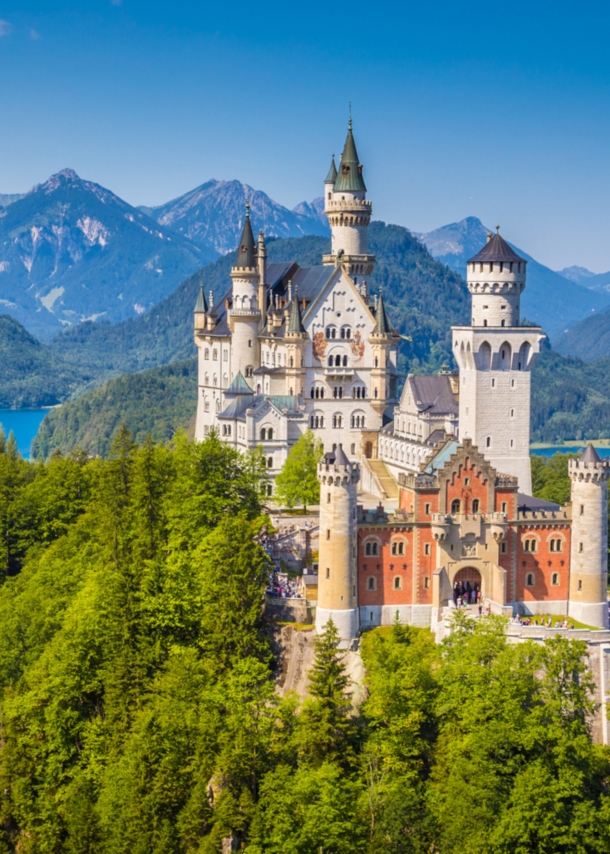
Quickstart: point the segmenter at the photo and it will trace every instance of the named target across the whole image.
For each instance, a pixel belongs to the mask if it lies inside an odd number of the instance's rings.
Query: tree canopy
[[[277,502],[291,508],[300,505],[306,509],[307,505],[319,504],[320,487],[317,475],[317,466],[323,455],[323,444],[309,428],[305,433],[301,435],[290,451],[282,469],[275,481],[275,495]]]

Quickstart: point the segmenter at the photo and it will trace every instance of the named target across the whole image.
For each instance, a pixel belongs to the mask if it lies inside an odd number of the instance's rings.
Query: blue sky
[[[608,182],[610,151],[610,3],[586,2],[422,3],[285,3],[194,3],[153,0],[9,0],[0,6],[0,192],[22,192],[65,166],[109,188],[133,204],[160,204],[211,178],[239,178],[289,206],[319,195],[331,153],[340,153],[351,99],[356,137],[376,217],[423,232],[473,214],[489,225],[501,224],[503,235],[554,269],[577,263],[599,272],[610,269]]]

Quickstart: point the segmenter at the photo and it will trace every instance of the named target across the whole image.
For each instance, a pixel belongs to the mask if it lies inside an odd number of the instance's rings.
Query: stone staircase
[[[378,481],[382,490],[385,494],[385,498],[390,500],[399,498],[399,489],[396,481],[389,471],[385,463],[378,459],[367,459],[366,462]]]

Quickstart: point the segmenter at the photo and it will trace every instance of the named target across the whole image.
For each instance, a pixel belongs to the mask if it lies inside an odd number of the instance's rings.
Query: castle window
[[[334,363],[334,361],[333,356],[329,356],[327,361],[328,367],[332,367]]]
[[[464,480],[464,486],[468,487],[470,484],[470,479],[469,477],[465,477]]]
[[[252,348],[253,344],[251,339],[249,339],[248,342],[248,347],[251,348]]]
[[[326,568],[326,579],[329,579],[330,577],[330,568]]]
[[[327,503],[331,503],[331,493],[328,493],[327,496]]]
[[[527,587],[533,587],[535,582],[534,574],[530,572],[526,574],[526,576],[525,583]]]
[[[472,513],[477,514],[475,513],[479,513],[480,506],[480,502],[479,499],[473,499],[472,504]]]
[[[501,321],[501,326],[504,327],[505,325],[505,321],[503,318]],[[504,306],[503,307],[504,309]]]
[[[336,429],[341,429],[343,425],[343,423],[342,425],[343,419],[341,414],[337,414],[333,415],[333,428]]]
[[[426,556],[430,556],[431,552],[431,545],[430,543],[426,543],[425,545],[424,543],[424,555]]]
[[[326,338],[331,340],[336,338],[336,329],[334,326],[330,326],[326,328]]]
[[[488,436],[486,438],[486,447],[489,448],[491,447],[491,438],[492,437]]]
[[[429,589],[430,585],[430,577],[425,575],[423,580],[424,582],[424,587],[425,589]]]
[[[273,468],[273,458],[271,455],[267,460],[267,467],[269,468]]]
[[[503,513],[507,513],[508,509],[508,507],[507,502],[502,502],[501,505],[501,512]]]
[[[327,529],[326,534],[326,540],[330,540],[331,534],[331,533],[330,529]]]
[[[516,411],[512,408],[511,407],[510,414],[510,418],[514,418],[515,412]]]
[[[451,514],[459,514],[461,511],[461,503],[460,499],[454,499],[451,504]]]
[[[495,388],[496,381],[495,378],[492,378],[491,381],[491,388]]]
[[[582,589],[582,580],[579,580],[578,583],[578,590],[581,591]]]
[[[559,573],[552,573],[551,580],[551,585],[554,586],[558,586],[560,582],[560,580]]]
[[[336,355],[335,358],[335,365],[336,367],[340,367],[341,365],[341,357],[340,355]]]
[[[400,576],[396,576],[394,579],[394,583],[393,586],[395,590],[399,590],[402,589],[402,580]]]
[[[245,370],[245,374],[246,378],[252,378],[253,374],[253,366],[247,366]]]
[[[215,407],[217,415],[219,412],[220,414],[220,399],[217,399],[215,403]]]
[[[365,556],[378,556],[378,543],[375,541],[370,541],[365,544]]]
[[[377,355],[374,359],[374,367],[377,368],[379,363],[379,361]]]
[[[584,509],[585,511],[584,505],[580,505],[580,515],[584,515]]]
[[[265,441],[266,439],[266,430],[267,429],[263,428],[260,431],[260,437],[261,441]]]
[[[204,352],[204,358],[205,360],[209,360],[209,349],[206,348]]]
[[[206,413],[209,412],[209,401],[210,400],[206,399],[204,401],[204,410]]]
[[[431,505],[430,503],[426,503],[424,506],[424,514],[428,516],[431,514]]]
[[[341,338],[344,339],[349,340],[351,337],[351,328],[347,326],[341,329]]]
[[[376,579],[373,577],[369,577],[367,580],[367,590],[372,591],[376,590]]]
[[[483,327],[484,325],[485,327],[489,324],[488,323],[487,319],[484,319],[483,323]]]
[[[581,541],[579,544],[579,553],[583,553],[584,551],[584,545]]]
[[[506,554],[507,552],[507,543],[506,541],[502,541],[500,544],[500,551],[502,554]]]
[[[292,356],[291,356],[289,360],[289,366],[290,368],[294,367],[294,360]]]
[[[267,496],[272,496],[273,492],[273,488],[272,484],[267,484],[266,488],[266,492]]]
[[[351,451],[350,451],[353,456],[356,452],[356,447],[355,443],[352,443],[351,446]]]
[[[214,361],[218,360],[218,351],[215,349],[214,348],[212,356]]]
[[[510,439],[510,448],[514,448],[514,439]]]
[[[404,555],[404,541],[392,541],[391,551],[392,555]]]
[[[342,365],[345,367],[349,366],[348,365],[348,359],[347,355],[344,355],[342,361]]]
[[[511,388],[515,388],[515,380],[513,379],[511,379]]]

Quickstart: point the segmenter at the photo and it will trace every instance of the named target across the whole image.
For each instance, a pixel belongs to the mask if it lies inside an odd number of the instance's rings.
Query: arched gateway
[[[453,588],[453,596],[454,602],[460,597],[465,600],[467,604],[474,604],[479,600],[483,600],[483,591],[482,578],[480,573],[475,567],[464,567],[455,574]]]

